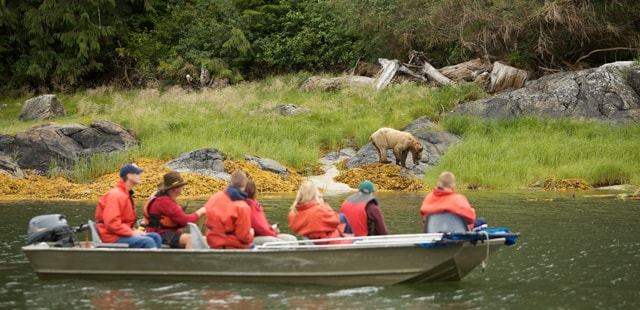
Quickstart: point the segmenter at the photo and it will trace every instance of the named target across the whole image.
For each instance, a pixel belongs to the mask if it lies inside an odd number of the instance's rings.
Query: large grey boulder
[[[596,68],[573,72],[562,72],[545,76],[537,80],[528,82],[523,88],[463,104],[452,110],[449,114],[458,115],[468,115],[489,118],[502,118],[528,116],[548,118],[573,118],[583,120],[589,119],[606,121],[617,124],[622,124],[640,121],[640,71],[630,62],[615,62]]]
[[[420,117],[401,131],[411,132],[415,138],[423,144],[424,148],[423,155],[418,165],[414,165],[410,153],[406,161],[407,165],[415,175],[423,175],[425,171],[438,165],[442,157],[451,145],[462,141],[460,137],[454,134],[444,131],[437,131],[437,125],[431,122],[429,118],[425,117]],[[377,151],[371,142],[368,142],[353,156],[347,161],[346,168],[352,168],[359,165],[375,163],[379,161]],[[395,163],[395,158],[392,151],[388,149],[387,154],[387,160]]]
[[[51,94],[47,94],[25,101],[20,114],[18,118],[25,120],[43,120],[67,116],[63,105],[56,95]]]
[[[122,151],[139,144],[134,135],[118,124],[104,120],[92,122],[88,127],[82,124],[69,124],[65,125],[53,124],[47,124],[31,128],[27,130],[18,132],[14,136],[0,135],[0,152],[17,158],[17,162],[20,168],[31,169],[40,174],[46,173],[53,162],[57,165],[64,168],[72,165],[82,157],[102,153]]]
[[[165,166],[177,172],[185,172],[201,174],[228,181],[230,180],[230,175],[225,172],[224,161],[226,157],[222,151],[214,148],[205,148],[181,154],[179,157],[168,162]]]
[[[284,178],[286,178],[289,174],[288,169],[281,164],[276,161],[272,159],[266,158],[262,158],[255,156],[249,155],[245,155],[245,160],[246,160],[258,166],[262,170],[271,172],[276,174]]]

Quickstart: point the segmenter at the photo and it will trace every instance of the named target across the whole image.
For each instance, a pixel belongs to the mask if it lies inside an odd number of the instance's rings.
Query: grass
[[[548,178],[557,178],[564,179],[579,178],[597,186],[619,184],[640,184],[640,154],[636,151],[640,135],[640,129],[637,125],[615,126],[599,122],[568,120],[546,120],[527,118],[491,121],[460,117],[446,119],[440,126],[463,137],[464,142],[450,149],[436,170],[429,172],[426,178],[435,179],[440,171],[449,170],[457,172],[464,183],[474,186],[497,188],[525,187]]]
[[[490,188],[513,188],[524,187],[549,177],[566,178],[582,178],[593,184],[629,183],[640,186],[640,156],[634,149],[640,139],[640,129],[634,125],[622,127],[600,123],[565,120],[540,120],[523,118],[515,120],[490,121],[458,117],[444,117],[444,113],[459,104],[487,96],[479,87],[469,85],[434,88],[409,82],[395,84],[383,91],[366,88],[353,88],[330,92],[303,92],[298,89],[310,74],[302,73],[294,75],[274,76],[261,82],[245,83],[217,90],[188,91],[178,88],[125,91],[102,88],[59,96],[67,112],[67,117],[54,120],[59,123],[89,123],[94,120],[109,119],[135,131],[141,147],[119,157],[97,156],[82,160],[68,176],[75,180],[87,180],[106,171],[112,171],[125,161],[138,157],[169,159],[189,151],[204,148],[216,148],[236,159],[248,154],[271,158],[301,171],[310,170],[326,150],[337,150],[346,146],[360,147],[366,144],[371,133],[380,127],[403,128],[420,116],[427,116],[446,130],[460,135],[464,141],[449,150],[437,168],[426,172],[425,181],[434,181],[441,170],[452,170],[465,184]],[[26,122],[18,120],[20,109],[14,102],[24,102],[24,98],[0,99],[9,106],[0,112],[0,125],[4,134],[13,134],[44,122]],[[281,116],[276,107],[282,104],[296,104],[309,108],[308,112],[292,116]]]

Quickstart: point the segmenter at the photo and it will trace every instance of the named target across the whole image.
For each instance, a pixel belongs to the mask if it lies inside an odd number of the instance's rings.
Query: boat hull
[[[51,247],[44,243],[26,246],[22,248],[37,275],[42,279],[79,278],[88,279],[146,279],[176,281],[196,281],[312,284],[338,286],[388,285],[403,283],[414,283],[461,280],[486,259],[504,245],[504,238],[490,240],[457,242],[441,245],[415,243],[411,244],[392,245],[376,244],[368,245],[302,246],[267,248],[257,250],[163,249],[95,248],[90,246],[74,247]]]

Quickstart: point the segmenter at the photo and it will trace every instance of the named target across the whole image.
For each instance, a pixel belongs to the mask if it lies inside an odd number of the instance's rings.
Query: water
[[[42,281],[35,276],[20,248],[25,242],[29,218],[43,214],[60,213],[66,215],[69,223],[74,226],[93,218],[95,204],[82,202],[40,202],[36,201],[0,202],[3,216],[0,220],[0,274],[4,281],[0,288],[0,309],[211,309],[599,309],[632,309],[640,307],[640,229],[637,222],[640,217],[640,201],[619,200],[600,192],[578,192],[574,193],[519,191],[465,192],[478,214],[487,218],[492,228],[507,227],[522,234],[516,245],[504,248],[490,258],[486,270],[476,269],[461,282],[345,288],[332,287],[230,283],[181,283],[138,281],[94,281],[64,280]],[[402,193],[377,193],[390,233],[411,233],[421,231],[419,208],[424,194]],[[259,196],[270,221],[286,229],[286,215],[293,196]],[[336,210],[345,195],[325,197]],[[188,201],[189,212],[202,205],[203,201]]]

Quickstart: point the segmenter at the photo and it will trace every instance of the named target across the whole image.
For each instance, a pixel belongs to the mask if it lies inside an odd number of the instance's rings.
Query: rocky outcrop
[[[415,138],[423,144],[424,148],[423,156],[418,165],[411,166],[413,161],[409,159],[411,153],[407,159],[407,164],[413,173],[420,175],[424,174],[426,170],[439,164],[440,159],[449,148],[453,144],[461,142],[460,136],[443,131],[437,131],[437,126],[426,117],[421,117],[402,130],[408,132],[412,133]],[[347,161],[346,168],[352,168],[359,165],[378,162],[378,158],[377,151],[370,141],[368,142],[352,157]],[[392,150],[387,150],[387,159],[392,162],[396,162]]]
[[[118,124],[104,120],[92,122],[88,127],[82,124],[69,124],[65,125],[47,124],[35,127],[16,133],[13,137],[9,135],[0,135],[0,153],[16,158],[18,166],[23,169],[32,169],[37,173],[44,175],[54,161],[56,165],[64,167],[71,166],[81,157],[102,153],[121,151],[139,144],[134,135]]]
[[[21,178],[22,178],[26,177],[26,173],[20,169],[20,168],[13,158],[5,154],[0,153],[0,174],[5,174],[16,177]]]
[[[230,180],[230,175],[225,172],[224,161],[227,159],[223,152],[214,148],[205,148],[181,154],[179,157],[168,162],[166,166],[174,171],[195,173],[207,175],[228,181]]]
[[[563,72],[549,75],[527,83],[524,88],[498,94],[492,97],[486,98],[463,104],[452,110],[449,114],[477,116],[488,118],[502,118],[528,116],[548,118],[571,118],[583,120],[593,119],[619,124],[640,121],[640,71],[630,62],[617,62],[604,65],[600,67],[576,72]]]
[[[25,120],[37,120],[54,119],[52,118],[67,116],[63,105],[56,95],[49,94],[26,100],[23,106],[19,118]]]
[[[262,158],[255,156],[249,155],[245,155],[245,160],[246,160],[258,166],[262,170],[272,172],[278,175],[283,178],[286,178],[289,174],[288,169],[281,164],[276,161],[272,159],[266,158]]]

